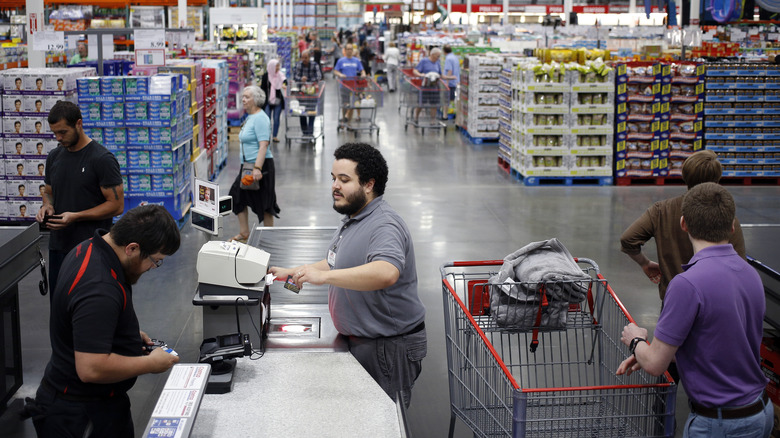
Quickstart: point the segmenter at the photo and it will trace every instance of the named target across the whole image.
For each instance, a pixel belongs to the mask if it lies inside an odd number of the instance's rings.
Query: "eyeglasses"
[[[147,257],[152,261],[156,268],[157,267],[161,267],[164,259],[156,260],[154,260],[151,256]]]

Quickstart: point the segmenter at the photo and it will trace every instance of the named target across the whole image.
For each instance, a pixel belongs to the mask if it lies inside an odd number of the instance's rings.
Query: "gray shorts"
[[[350,351],[355,358],[393,400],[396,401],[396,394],[400,393],[405,406],[409,406],[411,399],[411,391],[415,381],[422,371],[422,359],[427,355],[427,334],[425,328],[417,333],[381,338],[365,338],[352,336],[348,337]]]

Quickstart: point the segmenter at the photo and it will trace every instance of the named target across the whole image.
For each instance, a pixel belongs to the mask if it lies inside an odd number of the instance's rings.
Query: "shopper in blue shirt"
[[[347,44],[344,49],[344,57],[340,58],[335,67],[333,73],[339,80],[359,77],[365,77],[366,73],[360,60],[360,59],[354,56],[355,50],[354,44]],[[350,98],[350,90],[346,87],[340,86],[341,97],[343,101],[348,101]],[[350,109],[345,110],[344,119],[345,122],[350,120],[352,116],[352,110]]]
[[[269,148],[270,136],[270,120],[267,114],[261,110],[265,102],[265,94],[258,86],[247,86],[242,93],[242,103],[248,115],[239,133],[240,147],[240,154],[242,163],[252,165],[252,175],[253,179],[260,182],[260,188],[256,190],[241,189],[243,172],[239,172],[229,192],[233,199],[233,213],[239,217],[240,233],[231,239],[245,243],[249,236],[248,213],[248,207],[262,219],[264,226],[271,227],[280,210],[276,202],[275,185],[275,172],[273,154]]]
[[[429,57],[421,59],[413,71],[414,75],[418,77],[425,77],[431,73],[437,73],[439,80],[442,76],[442,69],[439,60],[441,56],[441,50],[438,48],[433,48],[430,52]],[[429,107],[432,121],[436,116],[437,106],[440,102],[438,91],[436,88],[438,79],[432,83],[427,78],[423,80],[423,87],[429,90],[423,91],[422,99],[422,103]],[[414,108],[414,114],[415,124],[418,120],[421,107]]]
[[[444,45],[443,50],[445,56],[444,73],[443,78],[448,81],[447,84],[449,88],[449,93],[450,101],[455,100],[455,94],[460,78],[459,60],[457,55],[452,52],[452,48],[448,45]]]

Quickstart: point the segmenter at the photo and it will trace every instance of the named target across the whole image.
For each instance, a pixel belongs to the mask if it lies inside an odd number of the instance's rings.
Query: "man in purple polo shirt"
[[[759,354],[765,305],[764,289],[759,276],[736,252],[728,241],[734,230],[735,206],[733,198],[725,188],[714,183],[703,183],[689,190],[683,199],[680,226],[688,234],[694,249],[694,255],[688,264],[683,266],[684,272],[674,277],[669,285],[652,344],[647,342],[647,330],[631,324],[624,327],[621,340],[633,354],[621,363],[617,371],[618,375],[643,369],[651,375],[661,375],[671,362],[675,358],[692,408],[685,427],[684,437],[726,437],[738,431],[740,436],[769,437],[773,424],[773,407],[764,390],[768,380],[761,371]]]

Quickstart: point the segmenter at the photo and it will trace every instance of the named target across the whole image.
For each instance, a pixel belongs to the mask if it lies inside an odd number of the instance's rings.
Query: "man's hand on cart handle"
[[[635,338],[640,337],[646,339],[648,333],[646,329],[638,326],[634,323],[630,323],[624,327],[621,337],[621,342],[623,342],[626,346],[630,346],[631,341]]]

